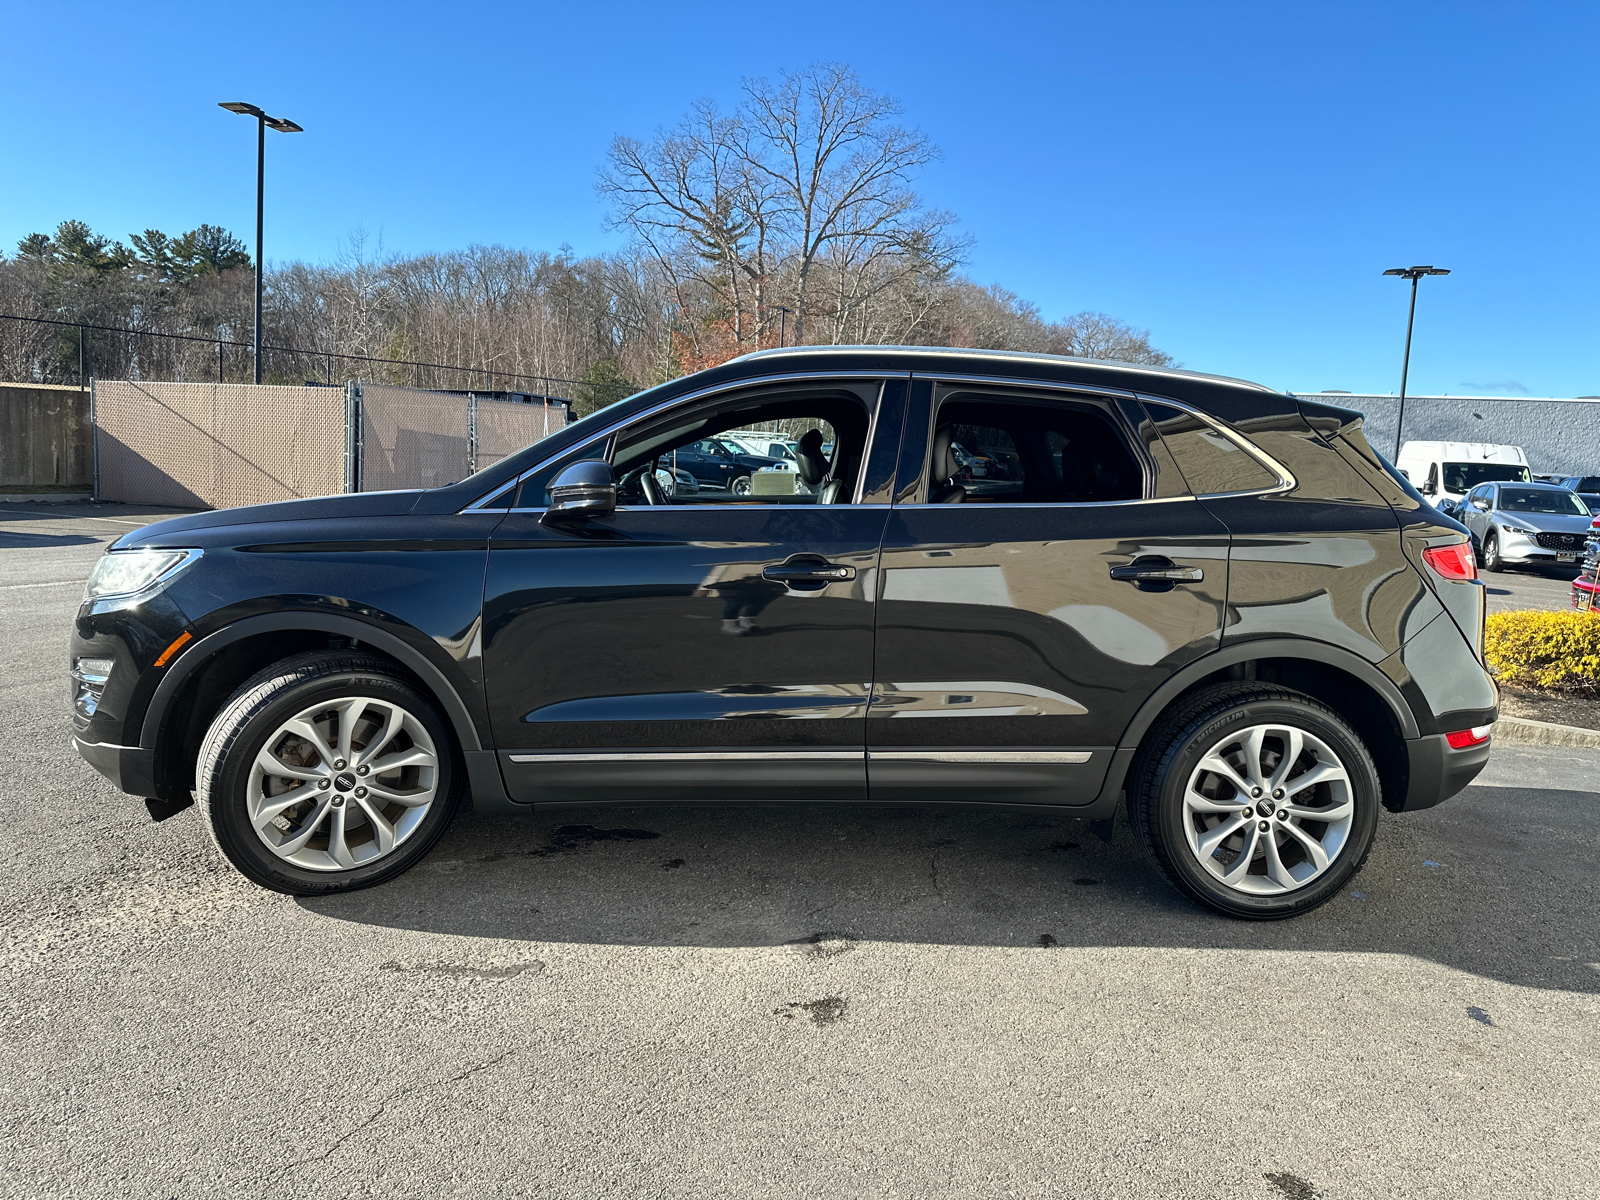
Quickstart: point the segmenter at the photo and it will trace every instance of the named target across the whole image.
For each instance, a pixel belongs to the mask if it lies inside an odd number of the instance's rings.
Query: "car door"
[[[1480,485],[1467,493],[1457,511],[1457,518],[1465,524],[1471,534],[1480,544],[1488,526],[1489,520],[1487,510],[1488,498],[1492,485]]]
[[[543,524],[544,487],[561,462],[549,465],[523,483],[522,496],[492,538],[486,581],[482,647],[487,697],[507,790],[515,801],[798,798],[859,800],[865,797],[865,708],[871,681],[876,569],[904,407],[905,379],[867,378],[809,382],[799,399],[783,391],[772,402],[783,412],[829,411],[856,447],[848,503],[821,505],[816,495],[691,495],[653,505],[623,496],[614,514],[576,527]],[[695,425],[708,406],[745,403],[745,388],[694,405],[652,414],[563,459],[606,458],[621,466],[632,445],[648,445],[662,423]],[[751,422],[749,410],[726,419]]]
[[[1193,498],[1136,401],[1102,394],[919,379],[913,385],[893,508],[882,549],[873,691],[867,722],[871,794],[875,801],[938,798],[1084,805],[1098,795],[1119,738],[1141,703],[1180,667],[1219,646],[1227,585],[1229,537],[1223,525]],[[1010,465],[1001,478],[964,471],[953,453],[943,466],[934,461],[947,443]]]

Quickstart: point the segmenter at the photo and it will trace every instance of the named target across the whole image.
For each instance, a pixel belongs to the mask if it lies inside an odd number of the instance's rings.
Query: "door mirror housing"
[[[540,524],[553,525],[578,523],[612,514],[617,507],[617,490],[615,477],[610,464],[600,460],[584,460],[571,464],[560,471],[549,486],[550,504],[540,519]]]

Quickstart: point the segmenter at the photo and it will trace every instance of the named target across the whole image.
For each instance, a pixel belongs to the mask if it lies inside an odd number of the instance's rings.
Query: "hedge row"
[[[1536,687],[1588,696],[1600,696],[1600,615],[1577,612],[1510,611],[1488,615],[1485,632],[1485,660],[1501,681],[1514,685]]]

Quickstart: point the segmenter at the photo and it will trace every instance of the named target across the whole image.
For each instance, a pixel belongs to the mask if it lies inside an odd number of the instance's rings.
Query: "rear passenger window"
[[[1145,406],[1189,486],[1196,495],[1263,491],[1277,487],[1280,481],[1275,474],[1234,442],[1197,417],[1176,408],[1147,402]]]
[[[949,461],[931,464],[930,497],[940,503],[1089,503],[1134,500],[1144,497],[1144,471],[1111,418],[1089,405],[976,398],[960,394],[944,400],[937,410],[935,449],[949,442]]]

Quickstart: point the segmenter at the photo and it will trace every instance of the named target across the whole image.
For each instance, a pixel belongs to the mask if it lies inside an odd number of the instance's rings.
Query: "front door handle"
[[[853,566],[833,564],[823,561],[793,562],[767,566],[763,571],[763,577],[770,581],[781,582],[787,585],[810,583],[824,584],[849,581],[855,579],[856,571]]]

